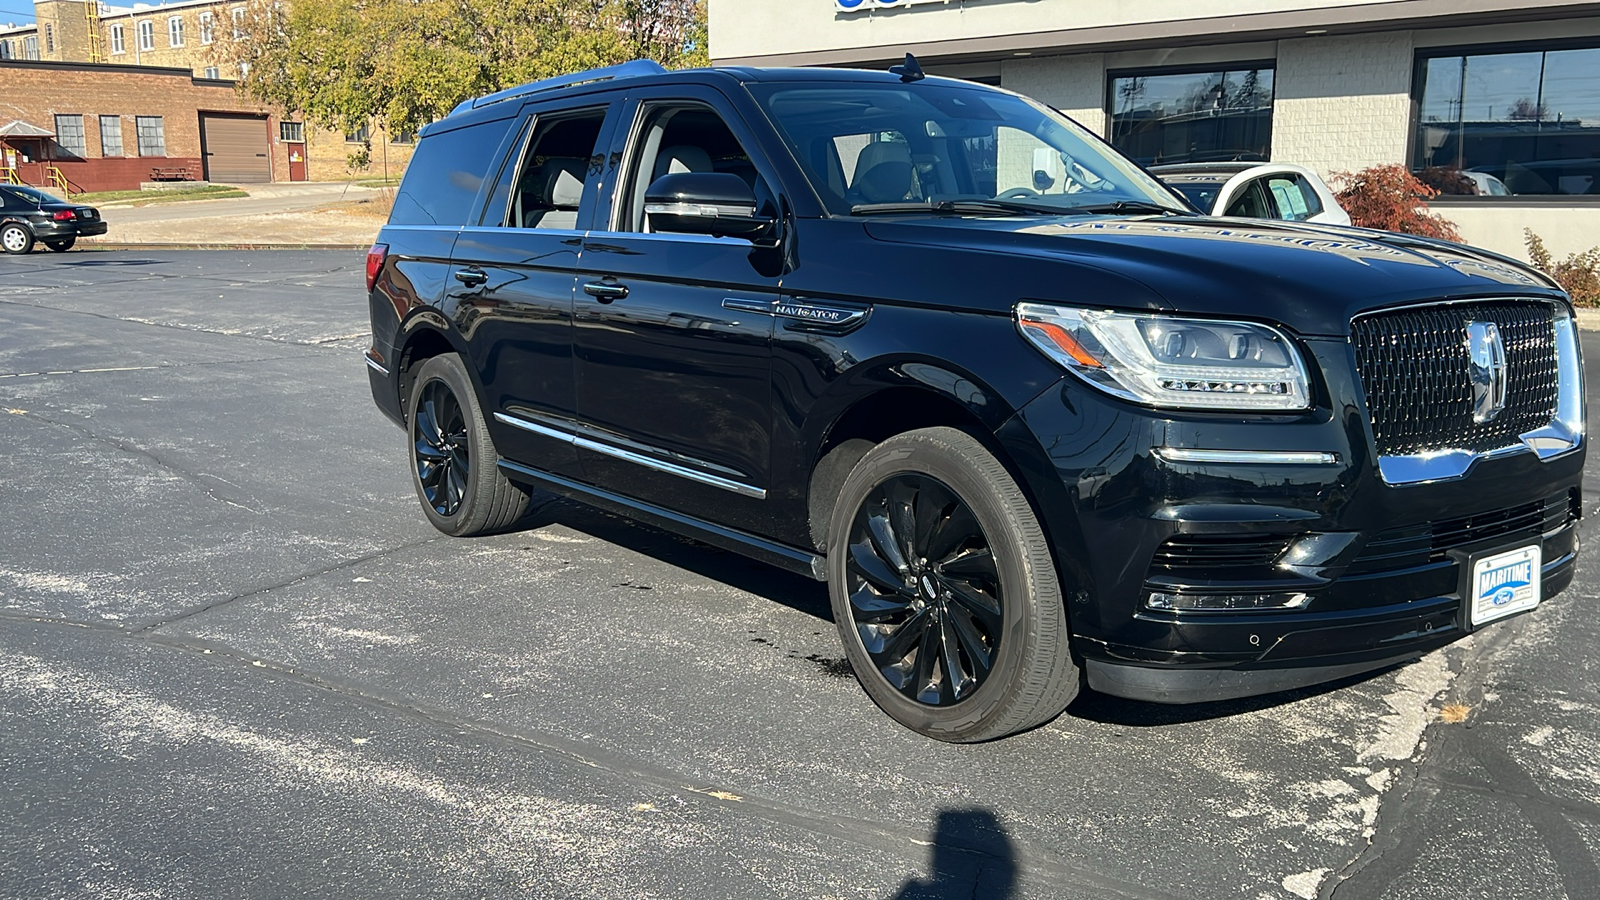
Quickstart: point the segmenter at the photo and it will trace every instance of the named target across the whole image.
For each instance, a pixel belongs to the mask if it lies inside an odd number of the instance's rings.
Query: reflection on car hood
[[[1050,218],[901,218],[869,221],[865,228],[874,239],[888,242],[959,247],[1044,258],[1115,272],[1143,283],[1165,300],[1171,310],[1224,315],[1249,315],[1281,322],[1304,334],[1347,335],[1349,318],[1359,311],[1432,299],[1518,294],[1551,295],[1559,289],[1540,272],[1514,260],[1467,246],[1370,229],[1225,218],[1085,217]],[[1013,298],[1119,306],[1115,298],[1074,298],[1071,277],[1064,277],[1059,297]]]

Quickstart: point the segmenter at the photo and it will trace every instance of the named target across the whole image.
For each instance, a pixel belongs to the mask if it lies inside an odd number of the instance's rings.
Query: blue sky
[[[24,24],[34,22],[34,12],[32,3],[27,0],[0,0],[0,23],[8,23]]]

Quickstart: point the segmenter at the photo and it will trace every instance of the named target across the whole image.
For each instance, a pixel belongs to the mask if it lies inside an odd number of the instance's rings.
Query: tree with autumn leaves
[[[410,132],[449,113],[461,101],[535,80],[646,57],[672,68],[707,65],[705,0],[302,0],[257,0],[249,8],[240,38],[231,44],[236,61],[245,65],[240,87],[253,98],[295,113],[324,128],[349,132],[375,120],[384,124],[390,134]]]

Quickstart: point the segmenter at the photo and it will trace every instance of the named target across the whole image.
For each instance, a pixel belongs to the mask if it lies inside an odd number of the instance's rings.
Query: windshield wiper
[[[1054,206],[993,199],[946,199],[915,202],[911,201],[859,204],[853,205],[849,211],[853,215],[924,213],[955,215],[1008,215],[1020,213],[1028,214],[1059,215],[1073,211]]]
[[[1070,211],[1088,214],[1150,212],[1164,215],[1191,216],[1196,214],[1187,210],[1146,201],[1136,200],[1119,200],[1114,202],[1103,204],[1074,207]]]

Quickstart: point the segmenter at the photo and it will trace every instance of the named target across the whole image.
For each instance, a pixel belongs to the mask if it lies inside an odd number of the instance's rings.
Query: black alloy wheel
[[[986,534],[969,507],[947,486],[929,475],[902,472],[877,485],[857,511],[849,540],[847,567],[852,619],[870,660],[887,682],[910,700],[930,706],[950,706],[970,697],[988,678],[1002,639],[1006,592]]]
[[[465,498],[471,463],[471,451],[465,417],[460,403],[448,385],[435,379],[423,386],[413,426],[413,452],[417,475],[425,501],[441,517],[455,516]]]
[[[1043,724],[1061,713],[1078,693],[1082,677],[1072,655],[1062,589],[1052,548],[1026,495],[999,459],[975,436],[950,427],[929,427],[890,437],[866,451],[838,489],[826,543],[830,603],[846,656],[864,691],[882,710],[907,728],[943,741],[972,742],[991,740]]]
[[[484,421],[474,384],[459,355],[444,354],[427,359],[413,369],[406,407],[412,464],[412,481],[426,517],[439,531],[459,538],[500,532],[514,525],[528,511],[530,490],[509,481],[499,465],[500,459]]]

